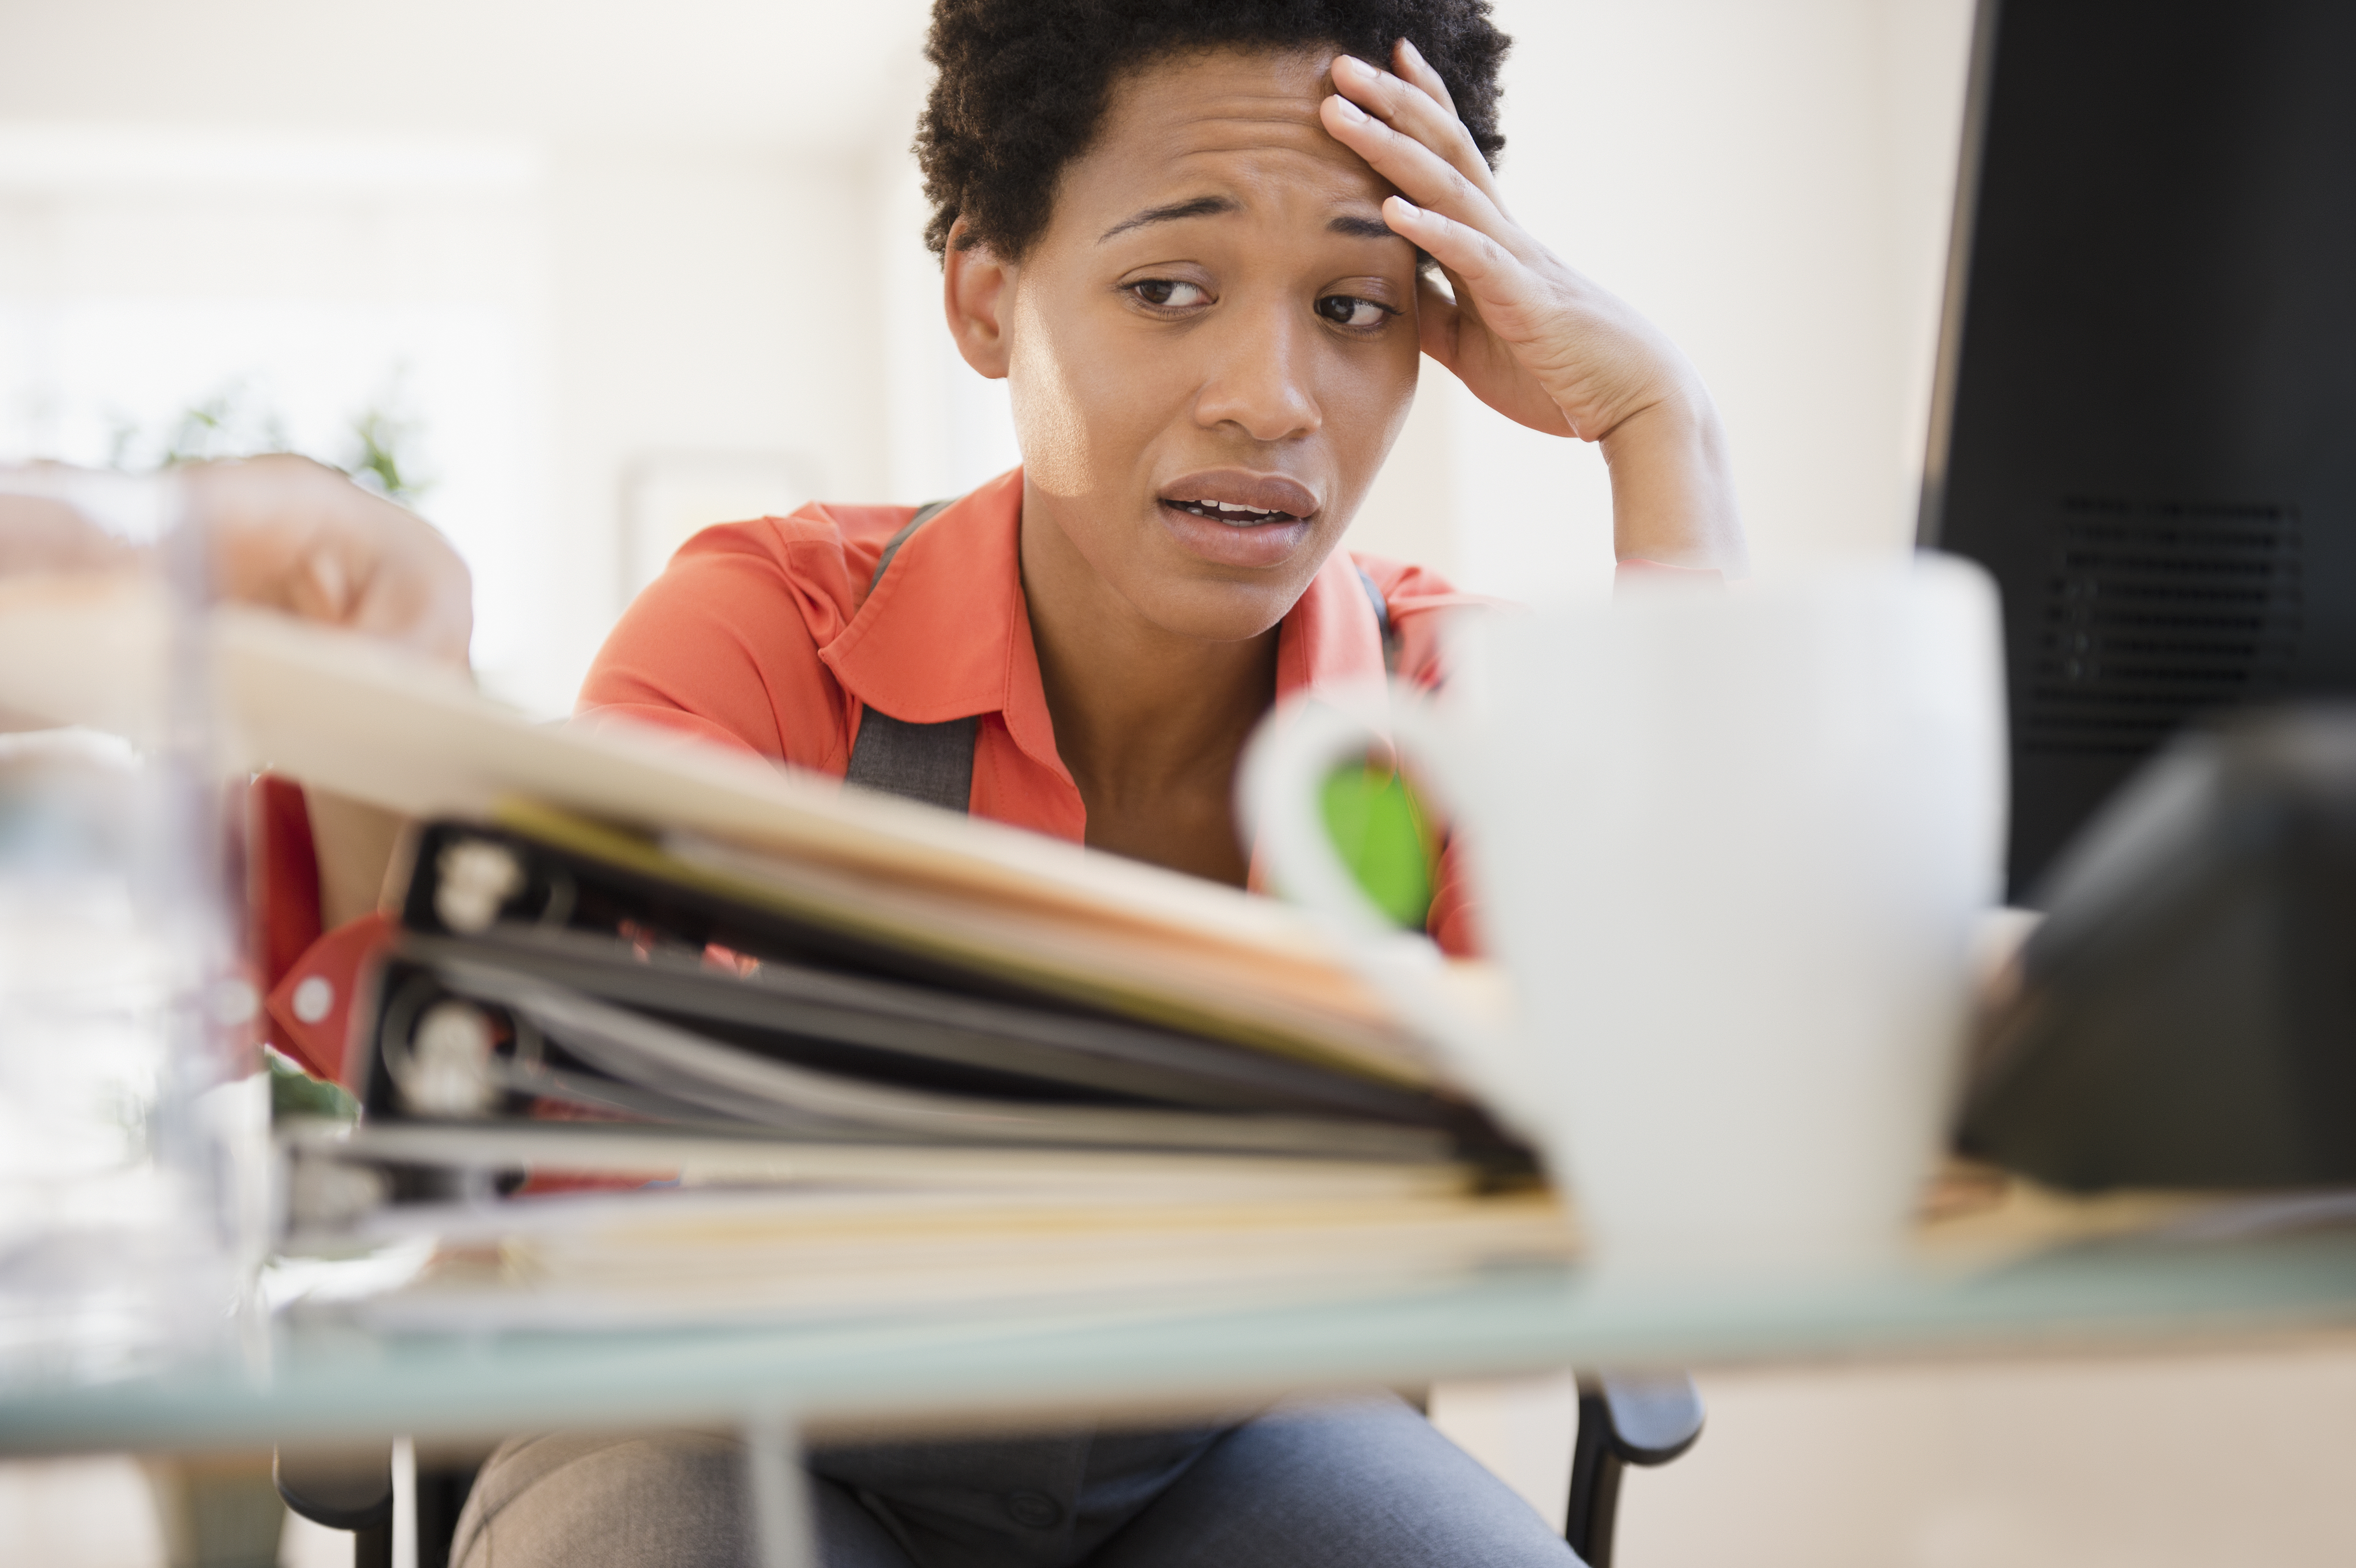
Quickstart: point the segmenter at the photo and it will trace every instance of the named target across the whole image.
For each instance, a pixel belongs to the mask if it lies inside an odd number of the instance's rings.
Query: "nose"
[[[1258,443],[1273,443],[1312,434],[1322,425],[1322,415],[1312,382],[1317,341],[1281,303],[1272,302],[1269,309],[1228,312],[1204,338],[1212,357],[1195,407],[1197,422],[1205,427],[1232,426]]]

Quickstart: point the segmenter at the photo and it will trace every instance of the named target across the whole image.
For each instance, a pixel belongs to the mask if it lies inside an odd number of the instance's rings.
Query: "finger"
[[[217,586],[227,596],[402,643],[463,669],[471,628],[470,579],[463,562],[430,526],[406,510],[359,489],[340,473],[309,462],[270,459],[191,469],[199,510],[212,533]]]
[[[1382,211],[1387,226],[1429,253],[1448,274],[1457,295],[1459,311],[1468,311],[1510,341],[1527,336],[1544,307],[1539,283],[1528,265],[1507,246],[1479,228],[1415,206],[1399,196],[1387,198]]]
[[[1419,275],[1417,290],[1419,342],[1420,349],[1444,366],[1454,370],[1464,317],[1462,307],[1426,272]]]
[[[403,646],[442,663],[462,671],[467,669],[472,621],[462,593],[454,594],[443,586],[396,581],[386,583],[372,582],[345,625],[352,630]]]
[[[1534,380],[1515,351],[1490,332],[1479,316],[1476,296],[1467,289],[1451,301],[1428,273],[1419,279],[1419,346],[1422,352],[1451,373],[1483,402],[1520,424],[1556,436],[1575,437],[1580,433],[1544,386]]]
[[[353,598],[351,574],[346,563],[330,548],[322,548],[313,553],[305,563],[300,581],[308,591],[311,604],[316,607],[310,614],[312,618],[338,623],[348,618]]]
[[[1486,330],[1479,316],[1475,296],[1467,289],[1452,301],[1428,272],[1419,279],[1418,302],[1419,345],[1422,352],[1450,371],[1485,402],[1519,424],[1553,435],[1574,437],[1579,432],[1544,389],[1532,381],[1513,353]]]
[[[1402,36],[1394,49],[1394,70],[1397,74],[1431,97],[1452,116],[1458,112],[1446,84],[1410,41]]]
[[[1443,95],[1438,98],[1419,86],[1380,70],[1349,55],[1335,59],[1331,70],[1336,90],[1380,122],[1430,150],[1455,173],[1482,190],[1494,205],[1503,208],[1487,161]]]
[[[1337,96],[1326,99],[1320,109],[1326,129],[1419,209],[1437,212],[1503,238],[1515,232],[1511,223],[1481,188],[1424,145],[1373,118],[1349,100]]]
[[[473,621],[471,574],[463,560],[430,525],[402,510],[370,498],[371,539],[365,558],[351,563],[365,573],[346,624],[353,629],[407,646],[459,670],[466,669]]]

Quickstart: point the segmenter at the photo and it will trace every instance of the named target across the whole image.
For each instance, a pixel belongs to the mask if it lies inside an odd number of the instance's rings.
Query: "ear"
[[[993,380],[1007,376],[1010,356],[1005,329],[1005,310],[1011,302],[1013,268],[984,246],[966,243],[966,221],[961,218],[952,226],[944,252],[944,303],[947,323],[963,358],[979,373]]]

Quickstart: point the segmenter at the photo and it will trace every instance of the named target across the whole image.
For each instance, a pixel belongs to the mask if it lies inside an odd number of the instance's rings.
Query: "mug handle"
[[[1425,933],[1400,930],[1367,897],[1335,849],[1319,807],[1323,781],[1336,768],[1363,759],[1370,745],[1386,739],[1417,762],[1419,778],[1433,787],[1439,806],[1459,819],[1467,793],[1451,770],[1462,762],[1461,746],[1427,697],[1402,683],[1392,682],[1387,707],[1376,689],[1356,703],[1329,693],[1290,700],[1270,714],[1252,738],[1237,774],[1240,804],[1279,890],[1306,908],[1333,935],[1352,965],[1417,1034],[1436,1046],[1500,1117],[1528,1101],[1530,1090],[1515,1037],[1470,1013],[1462,999],[1449,994],[1440,950]]]

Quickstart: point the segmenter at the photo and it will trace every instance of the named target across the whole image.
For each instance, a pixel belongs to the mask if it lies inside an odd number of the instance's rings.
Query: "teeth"
[[[1206,499],[1198,499],[1173,503],[1203,515],[1217,518],[1223,521],[1263,520],[1290,514],[1255,508],[1238,503],[1228,503]]]

